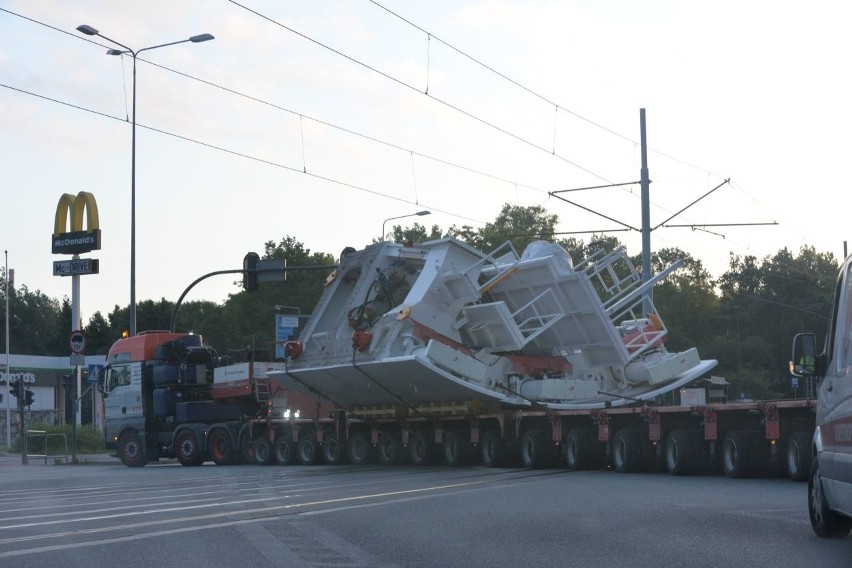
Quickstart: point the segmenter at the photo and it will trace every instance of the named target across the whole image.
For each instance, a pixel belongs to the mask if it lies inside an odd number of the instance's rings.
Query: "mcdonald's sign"
[[[101,232],[99,228],[99,222],[97,206],[94,196],[90,192],[81,191],[76,196],[69,194],[63,194],[58,202],[55,215],[54,231],[52,237],[52,254],[76,254],[101,249]],[[83,225],[84,212],[86,220],[86,226],[85,231]],[[68,224],[70,218],[70,231]]]

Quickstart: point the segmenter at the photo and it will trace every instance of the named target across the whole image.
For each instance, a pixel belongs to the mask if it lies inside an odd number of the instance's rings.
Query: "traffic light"
[[[19,396],[21,384],[21,377],[13,381],[9,382],[10,389],[10,393],[14,395],[16,398]]]
[[[259,285],[258,280],[258,274],[257,270],[260,258],[258,254],[254,252],[250,252],[245,255],[243,262],[243,286],[245,291],[250,292],[257,290]]]
[[[24,405],[28,407],[31,407],[34,401],[34,394],[32,390],[28,389],[27,388],[24,392]]]

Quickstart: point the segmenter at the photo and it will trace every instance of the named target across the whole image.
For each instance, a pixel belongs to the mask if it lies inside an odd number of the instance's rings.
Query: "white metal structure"
[[[651,287],[680,266],[675,264],[643,284],[624,249],[589,258],[575,266],[567,252],[557,245],[536,241],[519,256],[509,243],[487,254],[449,237],[412,246],[383,242],[348,254],[327,281],[325,291],[298,341],[286,346],[290,356],[286,370],[268,374],[284,387],[310,394],[319,394],[343,408],[399,404],[414,409],[438,403],[473,401],[519,407],[543,406],[555,409],[592,408],[623,405],[636,400],[649,400],[701,376],[716,365],[716,360],[701,361],[695,349],[670,354],[664,347],[668,332],[655,308],[643,314],[643,299],[647,300]]]

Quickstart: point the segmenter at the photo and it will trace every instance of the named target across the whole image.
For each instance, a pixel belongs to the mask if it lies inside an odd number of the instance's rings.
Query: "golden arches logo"
[[[88,231],[93,231],[99,229],[99,221],[97,204],[93,194],[81,190],[76,196],[66,193],[61,196],[56,209],[54,228],[54,236],[69,232],[77,232],[83,231],[83,215],[85,210]],[[69,231],[66,222],[70,213],[71,226]]]
[[[56,209],[52,242],[52,254],[74,254],[100,249],[100,234],[97,204],[93,194],[81,190],[76,196],[71,194],[63,194],[60,198]],[[86,228],[83,227],[84,213],[86,220]],[[70,231],[68,225],[70,219]]]

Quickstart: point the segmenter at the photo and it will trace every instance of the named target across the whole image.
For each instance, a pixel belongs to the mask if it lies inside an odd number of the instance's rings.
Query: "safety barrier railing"
[[[50,438],[58,437],[62,439],[64,449],[64,457],[65,463],[68,463],[68,446],[66,434],[61,433],[49,433],[45,431],[37,430],[27,430],[27,447],[28,449],[27,458],[43,458],[46,465],[49,457],[60,458],[63,454],[50,454],[48,442]],[[42,446],[44,450],[44,454],[30,454],[29,449],[33,447],[30,442],[32,437],[42,440]]]

